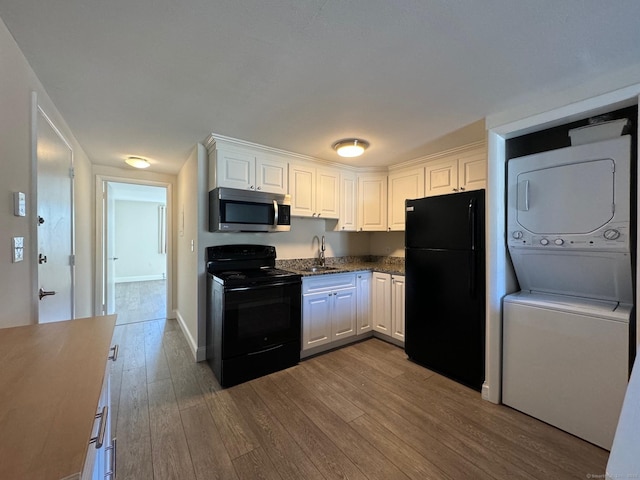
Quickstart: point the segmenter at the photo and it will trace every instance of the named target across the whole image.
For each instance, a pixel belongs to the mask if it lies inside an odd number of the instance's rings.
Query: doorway
[[[168,243],[167,210],[168,188],[164,185],[150,185],[118,180],[102,180],[102,260],[102,311],[107,314],[118,314],[117,325],[167,318],[168,306]]]

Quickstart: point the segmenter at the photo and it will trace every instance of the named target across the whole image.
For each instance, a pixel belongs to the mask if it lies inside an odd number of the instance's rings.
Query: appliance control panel
[[[588,234],[535,234],[524,229],[519,226],[508,230],[507,235],[507,244],[512,247],[519,247],[542,248],[581,250],[589,249],[613,251],[629,251],[629,222],[622,222],[620,223],[611,223],[596,231]]]

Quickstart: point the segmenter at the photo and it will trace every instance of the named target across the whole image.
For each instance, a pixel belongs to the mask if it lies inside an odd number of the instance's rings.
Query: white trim
[[[189,331],[189,330],[184,319],[178,309],[174,310],[176,319],[184,335],[191,350],[193,356],[196,362],[203,361],[206,359],[206,346],[198,347],[195,340]]]
[[[115,283],[121,283],[140,282],[149,281],[166,280],[166,274],[155,274],[153,275],[132,276],[122,277],[117,277],[114,279]]]
[[[430,154],[414,159],[395,164],[388,167],[389,172],[437,160],[455,155],[462,155],[487,146],[485,140],[481,140],[475,142]]]

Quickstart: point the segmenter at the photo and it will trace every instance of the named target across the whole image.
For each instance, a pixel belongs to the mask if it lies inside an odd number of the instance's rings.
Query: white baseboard
[[[157,274],[155,275],[132,276],[120,277],[116,277],[114,281],[117,283],[142,282],[145,281],[166,280],[166,275],[162,274]]]
[[[197,362],[206,359],[206,354],[204,355],[199,351],[205,347],[198,349],[196,342],[189,330],[184,319],[178,310],[174,310],[174,315],[188,343],[195,361]],[[201,359],[198,358],[202,355]]]

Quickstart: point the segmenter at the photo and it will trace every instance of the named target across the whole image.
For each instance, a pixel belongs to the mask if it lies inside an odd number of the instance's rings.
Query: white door
[[[348,337],[356,334],[356,288],[345,290],[340,290],[333,293],[333,301],[332,340]]]
[[[391,334],[391,278],[390,274],[378,272],[374,272],[372,276],[372,303],[373,309],[372,313],[373,321],[373,330],[389,335]]]
[[[37,129],[37,198],[38,226],[37,231],[38,251],[39,323],[44,323],[72,319],[74,315],[74,287],[73,202],[73,153],[71,147],[42,110],[38,106]]]

